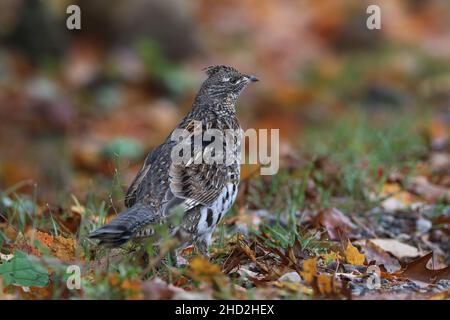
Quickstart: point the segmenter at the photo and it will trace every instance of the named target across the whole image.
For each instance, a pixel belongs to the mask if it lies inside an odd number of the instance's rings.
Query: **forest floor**
[[[21,184],[2,191],[0,197],[2,219],[0,233],[2,251],[0,269],[3,285],[0,297],[35,299],[47,298],[176,299],[218,298],[229,299],[445,299],[450,296],[450,175],[450,153],[439,149],[439,138],[435,133],[439,124],[432,121],[424,122],[415,114],[403,115],[402,121],[382,112],[368,120],[367,114],[354,112],[327,129],[314,127],[305,129],[305,137],[300,147],[304,153],[286,152],[283,169],[275,176],[259,176],[256,171],[247,172],[243,177],[237,202],[215,231],[210,261],[200,256],[190,247],[182,252],[188,264],[176,268],[168,255],[160,254],[149,244],[130,244],[120,249],[107,250],[100,248],[85,235],[112,217],[111,210],[117,210],[102,199],[91,196],[83,203],[73,196],[71,203],[64,208],[39,203],[36,198],[20,193]],[[80,267],[81,285],[79,290],[68,288],[67,281],[73,283],[77,270],[67,268],[72,265]],[[157,232],[163,235],[159,250],[164,253],[171,240],[163,228]]]

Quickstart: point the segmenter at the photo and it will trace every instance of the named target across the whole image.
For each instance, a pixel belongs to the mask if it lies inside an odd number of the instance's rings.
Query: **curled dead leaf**
[[[342,212],[335,208],[327,209],[321,211],[315,219],[315,224],[323,227],[326,229],[330,239],[333,240],[339,240],[339,230],[346,233],[352,230],[356,227],[347,216],[342,213]]]
[[[391,273],[400,270],[401,268],[400,262],[395,258],[385,251],[371,242],[364,240],[361,245],[362,245],[362,250],[365,256],[368,263],[374,262],[375,265],[382,266],[386,269],[386,271]]]

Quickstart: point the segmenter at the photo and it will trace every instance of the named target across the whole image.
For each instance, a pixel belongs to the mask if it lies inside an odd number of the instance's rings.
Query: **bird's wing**
[[[170,189],[175,198],[184,199],[183,204],[187,211],[197,205],[210,205],[217,199],[229,180],[230,167],[223,163],[205,163],[203,157],[207,152],[211,152],[209,142],[204,142],[201,137],[196,136],[202,134],[202,130],[209,129],[206,123],[198,122],[189,122],[184,128],[188,133],[184,138],[184,143],[186,143],[191,153],[184,161],[176,161],[172,160],[169,170]],[[194,141],[201,141],[201,145],[197,146]],[[199,164],[197,160],[201,160]]]
[[[229,178],[227,167],[223,166],[207,164],[192,164],[188,166],[172,164],[169,171],[170,181],[170,187],[171,191],[175,197],[185,199],[183,204],[186,210],[190,209],[199,204],[207,206],[213,203],[219,196],[226,184]]]
[[[188,121],[181,128],[188,131],[184,141],[192,152],[191,157],[187,161],[173,161],[172,156],[173,147],[178,143],[168,138],[166,142],[153,151],[147,158],[143,166],[128,190],[125,201],[128,207],[141,200],[145,202],[149,199],[156,203],[165,214],[174,207],[181,204],[186,211],[198,205],[210,205],[218,198],[223,189],[230,180],[240,179],[233,172],[233,168],[224,163],[196,163],[195,159],[209,151],[209,142],[202,143],[200,147],[194,145],[194,141],[197,141],[197,134],[201,135],[204,128],[198,128],[206,125],[200,121]],[[237,163],[231,166],[239,166]]]

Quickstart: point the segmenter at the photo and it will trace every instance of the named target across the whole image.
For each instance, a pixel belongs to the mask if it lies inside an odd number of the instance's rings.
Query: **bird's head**
[[[250,82],[254,82],[259,80],[255,76],[244,74],[232,67],[223,65],[217,65],[215,66],[211,66],[204,69],[208,77],[203,83],[201,91],[206,94],[210,99],[219,100],[230,100],[235,102],[241,92]]]

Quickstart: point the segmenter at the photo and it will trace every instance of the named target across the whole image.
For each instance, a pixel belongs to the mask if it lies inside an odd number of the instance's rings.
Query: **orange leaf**
[[[320,293],[325,295],[330,294],[333,292],[332,283],[332,277],[326,274],[320,274],[317,278],[317,286],[319,290]]]
[[[303,266],[303,271],[300,272],[300,274],[305,281],[309,284],[312,284],[316,275],[317,275],[317,258],[313,258],[305,260],[304,259]]]
[[[75,239],[71,238],[67,238],[60,236],[53,236],[47,233],[39,231],[33,232],[28,236],[32,237],[34,233],[35,238],[45,246],[50,249],[51,254],[57,258],[65,262],[70,262],[76,260],[76,244]]]

